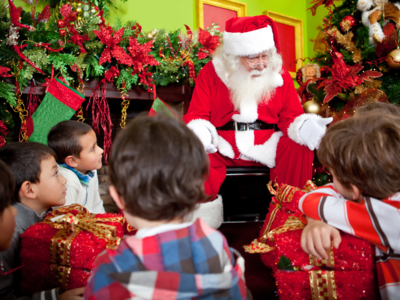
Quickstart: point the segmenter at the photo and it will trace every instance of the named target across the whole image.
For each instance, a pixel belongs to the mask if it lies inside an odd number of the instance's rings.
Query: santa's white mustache
[[[266,69],[262,69],[264,70],[259,71],[261,70],[254,70],[250,71],[250,75],[253,76],[259,76],[263,75],[266,71]]]

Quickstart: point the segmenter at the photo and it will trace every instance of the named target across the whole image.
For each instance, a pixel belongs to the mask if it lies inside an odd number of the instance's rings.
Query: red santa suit
[[[271,180],[275,180],[279,183],[286,183],[294,186],[303,187],[306,181],[312,178],[312,170],[313,152],[306,147],[299,134],[299,129],[307,119],[319,117],[312,114],[304,114],[291,77],[283,67],[270,77],[272,87],[276,89],[270,98],[260,102],[252,101],[241,101],[239,109],[235,110],[230,95],[229,84],[225,76],[225,68],[219,55],[206,65],[199,73],[189,109],[184,118],[189,127],[198,126],[204,126],[211,132],[213,144],[219,151],[209,155],[210,161],[210,173],[206,185],[206,192],[210,195],[216,195],[226,175],[226,166],[268,166],[271,170]],[[279,132],[273,129],[261,130],[219,130],[219,128],[231,121],[242,123],[251,123],[258,120],[270,124],[277,124]],[[230,36],[224,34],[225,52],[231,50]],[[269,22],[269,31],[265,34],[272,34],[274,25]],[[265,45],[259,49],[253,50],[254,44],[251,51],[265,51]],[[280,49],[275,36],[272,43]]]

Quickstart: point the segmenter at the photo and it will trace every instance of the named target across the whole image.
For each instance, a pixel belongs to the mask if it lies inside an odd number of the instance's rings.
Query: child
[[[198,202],[207,199],[203,186],[208,174],[208,160],[201,143],[186,125],[176,120],[161,116],[149,117],[137,117],[118,135],[113,147],[109,167],[111,183],[110,194],[131,225],[139,229],[136,236],[125,237],[117,250],[104,252],[97,259],[85,292],[85,299],[144,299],[194,299],[198,298],[217,299],[246,299],[246,289],[244,279],[244,260],[240,255],[228,246],[225,237],[219,232],[211,228],[201,219],[191,222],[186,222]]]
[[[54,126],[48,134],[48,144],[55,152],[57,156],[57,162],[59,165],[59,171],[67,180],[67,185],[66,205],[77,203],[85,207],[92,213],[105,213],[102,200],[99,194],[99,186],[97,174],[97,170],[102,167],[102,155],[103,151],[97,144],[97,140],[96,135],[90,125],[75,121],[63,121]]]
[[[319,188],[303,196],[300,200],[299,207],[307,217],[308,224],[303,231],[301,239],[301,245],[304,251],[319,258],[328,258],[327,252],[331,247],[331,242],[336,249],[341,241],[338,229],[367,240],[376,245],[377,267],[379,285],[382,299],[398,299],[400,292],[400,185],[400,117],[390,114],[379,114],[375,111],[337,123],[328,130],[320,145],[317,154],[321,163],[328,167],[333,177],[333,183]]]
[[[400,116],[400,107],[396,105],[391,103],[379,102],[371,102],[373,103],[368,103],[356,108],[356,111],[354,115],[355,117],[360,116],[366,113],[373,111],[376,113],[385,113]]]
[[[11,205],[14,192],[14,178],[8,167],[0,160],[0,229],[1,233],[0,238],[0,251],[6,250],[11,244],[14,231],[15,227],[15,217],[17,213],[16,209]],[[0,293],[0,298],[3,299],[2,295]],[[0,260],[2,261],[1,255]]]
[[[2,265],[3,265],[0,286],[0,299],[14,299],[13,294],[14,294],[13,285],[17,289],[14,291],[19,292],[19,288],[13,275],[15,274],[14,269],[20,266],[19,260],[20,244],[20,236],[27,228],[43,219],[46,212],[53,206],[59,206],[65,204],[65,199],[66,189],[65,185],[66,181],[64,177],[58,173],[58,169],[56,164],[54,151],[50,148],[40,143],[31,142],[29,143],[17,143],[7,144],[0,148],[0,160],[6,164],[15,178],[15,188],[12,197],[13,207],[18,212],[15,218],[15,230],[12,236],[12,241],[10,246],[4,251],[0,253]],[[33,299],[69,299],[83,293],[83,289],[77,289],[69,291],[59,296],[57,289],[45,291],[32,295]],[[14,227],[12,218],[8,217],[7,226]],[[3,229],[6,229],[5,221],[0,223],[2,235],[4,234]],[[8,181],[1,179],[0,184],[6,186]],[[2,172],[7,169],[1,167]],[[5,217],[5,211],[1,217]],[[8,175],[9,180],[13,177]]]

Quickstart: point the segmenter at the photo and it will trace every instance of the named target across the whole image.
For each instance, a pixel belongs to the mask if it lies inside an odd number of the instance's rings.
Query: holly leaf
[[[281,256],[277,265],[277,266],[279,270],[294,271],[294,268],[290,260],[290,259],[285,256]]]

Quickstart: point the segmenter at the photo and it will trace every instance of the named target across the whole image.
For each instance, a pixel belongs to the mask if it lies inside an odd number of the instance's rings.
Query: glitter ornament
[[[350,16],[345,16],[340,23],[340,28],[341,26],[342,31],[347,32],[353,28],[356,23],[356,19],[353,16],[349,15]]]
[[[59,32],[61,37],[65,37],[67,32],[66,31],[65,29],[63,29],[59,30]]]
[[[309,100],[304,103],[303,108],[304,112],[307,113],[319,114],[321,110],[321,105],[317,102],[314,100]]]
[[[400,49],[398,48],[389,53],[387,59],[387,63],[390,68],[390,69],[395,70],[400,70]]]
[[[56,23],[57,27],[60,28],[60,29],[65,27],[66,26],[66,22],[64,20],[60,19],[58,19]]]

